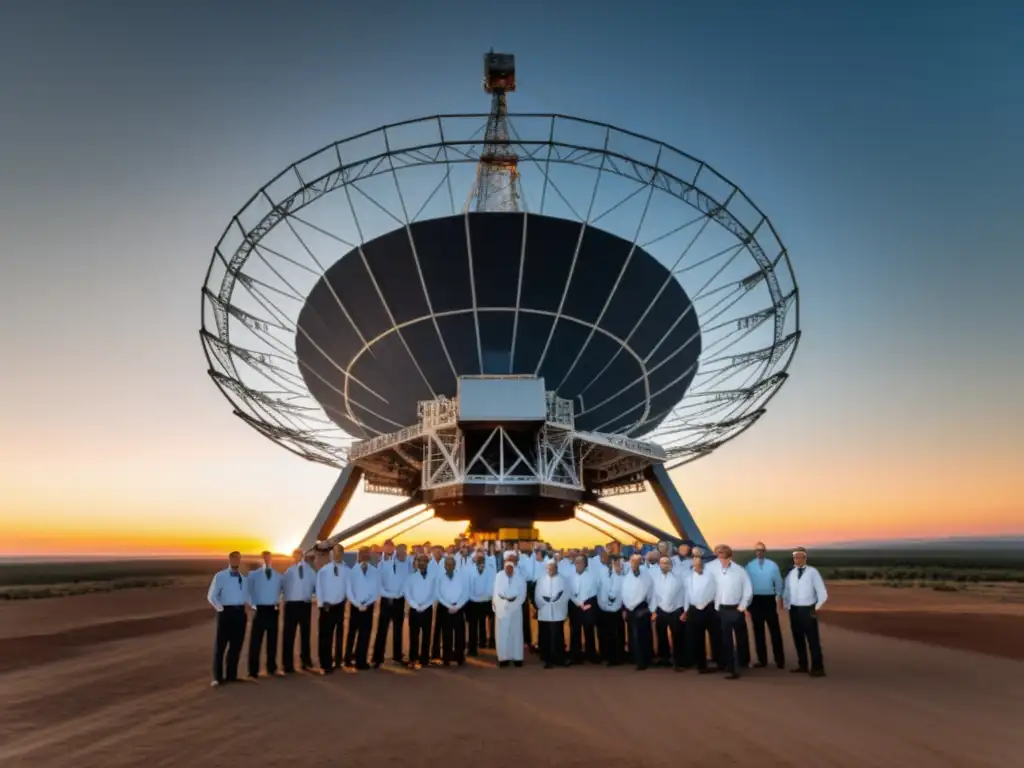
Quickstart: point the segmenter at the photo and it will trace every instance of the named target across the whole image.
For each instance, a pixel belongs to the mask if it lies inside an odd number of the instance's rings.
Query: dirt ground
[[[213,612],[205,606],[205,585],[189,585],[0,604],[0,766],[210,766],[295,761],[347,765],[370,759],[375,765],[430,766],[444,765],[676,766],[699,754],[719,765],[798,766],[1006,766],[1018,763],[1024,748],[1024,731],[1018,725],[1024,702],[1024,602],[1019,594],[999,589],[949,593],[854,584],[829,585],[833,598],[820,617],[828,677],[819,680],[769,669],[751,671],[740,681],[653,669],[639,673],[630,668],[577,667],[545,671],[530,657],[523,669],[498,669],[489,653],[461,669],[427,669],[415,673],[388,665],[377,671],[320,677],[301,675],[209,689]],[[786,637],[787,659],[796,656]]]

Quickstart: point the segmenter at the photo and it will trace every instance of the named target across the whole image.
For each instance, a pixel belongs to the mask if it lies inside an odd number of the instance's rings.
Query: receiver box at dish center
[[[547,403],[544,378],[528,376],[465,376],[458,379],[459,424],[487,424],[522,425],[543,423],[547,416]]]

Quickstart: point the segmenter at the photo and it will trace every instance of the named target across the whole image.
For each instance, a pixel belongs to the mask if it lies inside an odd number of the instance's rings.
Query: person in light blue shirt
[[[269,676],[277,674],[277,644],[279,617],[278,611],[283,589],[282,575],[273,568],[271,552],[263,551],[263,566],[250,572],[247,581],[249,589],[249,602],[255,612],[249,642],[249,677],[255,679],[259,673],[259,658],[263,640],[266,639],[266,670]]]
[[[237,678],[237,669],[246,631],[247,617],[245,607],[248,597],[248,589],[240,570],[241,556],[238,551],[232,551],[229,555],[229,567],[214,575],[208,593],[208,601],[217,613],[215,646],[213,661],[213,676],[211,685],[215,687],[227,682],[234,682]]]
[[[778,565],[773,561],[766,558],[766,548],[763,542],[756,542],[755,547],[755,558],[746,565],[746,570],[751,580],[754,596],[749,608],[753,631],[757,660],[755,667],[767,667],[767,650],[765,632],[766,623],[770,635],[774,660],[778,669],[785,669],[784,651],[778,614],[778,603],[782,599],[784,583]]]
[[[294,646],[297,629],[300,637],[300,656],[302,668],[306,670],[312,669],[311,646],[311,610],[316,582],[316,571],[305,561],[302,549],[297,549],[292,553],[293,565],[283,574],[282,583],[284,607],[282,658],[282,665],[286,674],[294,673]]]

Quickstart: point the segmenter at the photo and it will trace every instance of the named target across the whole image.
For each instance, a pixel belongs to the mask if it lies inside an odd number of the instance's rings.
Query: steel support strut
[[[645,475],[651,486],[660,505],[681,536],[707,551],[709,547],[694,518],[684,502],[663,464],[656,464],[651,466],[646,470]]]
[[[319,512],[301,542],[299,547],[304,551],[310,551],[317,542],[325,539],[329,536],[340,521],[357,488],[362,477],[362,470],[353,464],[348,464],[342,471],[327,497],[323,503]]]
[[[423,504],[422,500],[418,494],[416,496],[408,498],[391,507],[337,533],[319,540],[319,544],[315,542],[304,550],[308,553],[318,550],[326,550],[343,541],[387,522],[391,519],[399,516],[412,508]],[[407,518],[404,522],[412,518]]]

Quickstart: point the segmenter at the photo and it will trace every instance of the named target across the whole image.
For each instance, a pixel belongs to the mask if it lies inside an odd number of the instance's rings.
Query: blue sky
[[[242,527],[282,540],[300,528],[333,481],[328,469],[303,465],[242,426],[207,380],[197,336],[199,289],[208,256],[227,220],[254,190],[290,162],[329,142],[383,123],[434,113],[487,110],[479,84],[481,54],[491,46],[517,54],[520,87],[512,107],[518,111],[555,111],[606,121],[664,140],[711,163],[762,205],[790,250],[801,288],[804,335],[790,381],[756,429],[678,476],[713,535],[750,535],[755,505],[786,531],[821,526],[823,513],[841,521],[835,533],[859,535],[858,514],[879,522],[913,506],[905,530],[1018,530],[1024,492],[1021,481],[1024,371],[1024,268],[1019,245],[1024,97],[1023,11],[1007,3],[592,3],[439,4],[23,2],[0,7],[0,299],[1,413],[4,514],[12,521],[41,516],[73,528],[105,514],[111,527],[131,527],[136,516],[200,526],[213,508],[224,530]],[[738,497],[728,487],[760,482],[761,494]]]

